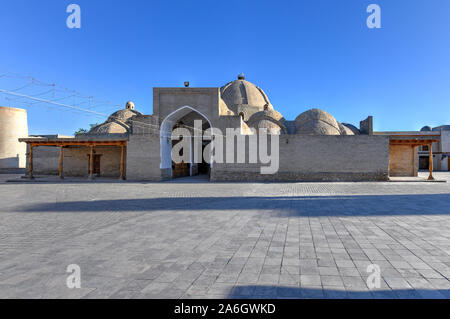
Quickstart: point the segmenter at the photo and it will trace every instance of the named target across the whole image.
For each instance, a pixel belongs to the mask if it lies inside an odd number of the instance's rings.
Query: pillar
[[[28,179],[32,179],[34,178],[33,175],[33,144],[29,144],[28,164]]]
[[[64,148],[61,144],[60,148],[59,157],[59,175],[60,179],[62,179],[64,178],[63,171],[63,158],[64,152]]]
[[[432,148],[432,144],[429,144],[429,175],[428,180],[434,180],[434,177],[432,176],[433,168],[433,157]]]
[[[90,149],[89,166],[89,178],[91,181],[94,177],[93,175],[94,167],[94,145],[90,145]]]
[[[121,145],[121,154],[120,171],[120,178],[121,180],[125,180],[125,146],[123,145]]]

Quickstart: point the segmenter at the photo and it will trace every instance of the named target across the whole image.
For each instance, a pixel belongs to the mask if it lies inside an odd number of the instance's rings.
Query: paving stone
[[[450,183],[207,183],[203,182],[179,183],[175,181],[166,183],[22,183],[0,183],[0,298],[193,298],[236,297],[247,298],[450,298]],[[78,264],[81,268],[82,290],[71,290],[66,287],[66,269],[69,264]],[[368,290],[366,282],[370,263],[381,267],[381,289]],[[444,178],[450,180],[450,173],[443,173]]]

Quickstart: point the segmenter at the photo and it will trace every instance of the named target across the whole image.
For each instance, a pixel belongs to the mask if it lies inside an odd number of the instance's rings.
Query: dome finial
[[[238,80],[245,80],[245,76],[244,73],[240,73],[238,76]]]
[[[135,108],[135,106],[133,102],[132,101],[128,101],[126,104],[126,108],[125,106],[126,109],[134,110]]]

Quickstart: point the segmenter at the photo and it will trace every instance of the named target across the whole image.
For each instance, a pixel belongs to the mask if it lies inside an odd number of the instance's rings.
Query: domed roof
[[[123,134],[128,132],[130,128],[131,119],[132,117],[142,115],[142,113],[134,110],[134,103],[130,101],[127,101],[125,109],[119,110],[110,115],[107,120],[103,123],[92,128],[87,134]]]
[[[265,109],[265,110],[257,112],[251,115],[248,121],[248,126],[257,129],[262,128],[266,128],[269,134],[276,134],[278,135],[282,133],[288,133],[285,127],[283,124],[285,121],[284,117],[278,112],[272,109]]]
[[[345,133],[344,135],[360,135],[360,130],[353,125],[348,123],[341,123],[341,125]],[[342,129],[341,130],[342,132]]]
[[[113,121],[118,120],[124,122],[125,122],[132,117],[137,115],[141,115],[143,114],[139,112],[131,109],[124,109],[117,111],[110,115],[107,121]]]
[[[264,110],[265,105],[269,109],[274,109],[264,91],[252,83],[245,80],[245,77],[241,74],[238,79],[227,84],[220,89],[221,96],[225,103],[227,104],[228,108],[236,114],[243,113],[244,115],[244,119],[247,120],[253,113]]]
[[[450,129],[450,125],[442,125],[437,127],[436,127],[431,130],[433,131],[449,131]]]
[[[267,117],[269,117],[281,122],[285,121],[285,120],[281,113],[273,109],[265,109],[265,110],[254,113],[249,119],[248,121],[250,122],[256,119]]]
[[[423,128],[419,131],[432,131],[432,128],[429,126],[426,126],[422,127]]]
[[[89,132],[89,134],[124,134],[128,132],[128,128],[126,125],[120,124],[116,122],[106,122],[104,123],[96,126],[92,128]]]
[[[255,123],[249,126],[255,129],[259,132],[258,129],[267,129],[267,134],[275,135],[286,134],[286,129],[281,125],[269,120],[262,120],[260,121]]]
[[[341,135],[341,130],[339,124],[332,115],[322,110],[318,109],[311,109],[301,114],[295,119],[296,131],[297,134],[310,135]]]

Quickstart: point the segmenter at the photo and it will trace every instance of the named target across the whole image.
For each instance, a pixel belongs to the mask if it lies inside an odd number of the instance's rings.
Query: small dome
[[[432,128],[429,126],[426,126],[422,127],[423,128],[419,131],[432,131]]]
[[[322,110],[318,109],[311,109],[301,114],[295,119],[296,131],[297,134],[308,135],[341,135],[341,130],[339,124],[332,115]]]
[[[253,125],[249,126],[257,130],[258,133],[259,131],[259,129],[267,129],[267,134],[276,135],[284,134],[285,132],[281,126],[280,125],[269,120],[261,120]]]
[[[113,121],[118,120],[124,122],[125,122],[132,117],[137,115],[141,115],[143,114],[139,112],[132,109],[127,108],[125,109],[124,109],[117,111],[110,115],[107,121]]]
[[[222,99],[224,100],[230,110],[237,114],[244,113],[244,120],[246,120],[254,113],[264,110],[265,105],[269,109],[274,109],[267,96],[262,89],[250,82],[246,81],[244,75],[239,75],[238,79],[227,84],[220,89]]]
[[[449,131],[450,129],[450,125],[442,125],[437,127],[436,127],[431,130],[433,131]]]
[[[360,135],[360,131],[354,125],[346,123],[341,123],[341,124],[343,128],[345,133],[344,135]],[[342,132],[342,129],[341,130]]]
[[[89,134],[124,134],[128,132],[128,129],[126,125],[124,125],[114,122],[106,122],[104,123],[96,126],[89,131]]]
[[[249,119],[248,121],[250,122],[255,120],[259,118],[268,117],[272,118],[275,120],[283,122],[285,120],[281,113],[275,110],[271,109],[265,109],[267,110],[260,111],[253,114],[252,115]]]
[[[277,135],[288,132],[283,124],[285,120],[283,116],[278,112],[272,109],[266,109],[266,110],[255,113],[249,118],[248,122],[248,126],[257,129],[262,128],[266,128],[269,134],[273,134]]]
[[[142,115],[142,113],[134,110],[134,103],[130,101],[126,103],[126,108],[115,112],[109,116],[107,120],[103,123],[92,128],[87,134],[120,134],[127,133],[129,130],[132,117]]]
[[[338,123],[340,131],[340,134],[343,135],[355,135],[351,130],[342,124],[340,123]]]

